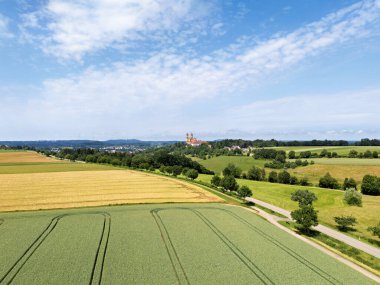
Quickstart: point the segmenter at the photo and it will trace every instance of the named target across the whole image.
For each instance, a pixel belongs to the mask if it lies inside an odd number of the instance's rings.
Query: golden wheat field
[[[191,202],[217,202],[222,200],[220,198],[199,187],[193,185],[182,181],[166,177],[128,170],[110,170],[106,171],[81,171],[46,173],[4,174],[0,175],[0,190],[1,194],[0,205],[0,211],[29,210],[61,208],[78,207],[133,203]]]
[[[0,163],[50,163],[54,162],[55,163],[60,163],[63,161],[47,157],[43,155],[33,151],[11,151],[9,152],[1,152],[0,155]]]

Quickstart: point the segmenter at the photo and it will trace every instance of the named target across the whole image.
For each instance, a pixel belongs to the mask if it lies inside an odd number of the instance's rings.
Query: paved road
[[[377,248],[353,238],[346,235],[338,231],[332,229],[323,225],[319,225],[313,228],[319,231],[334,238],[354,247],[374,256],[380,259],[380,249]],[[265,202],[247,196],[246,200],[262,206],[269,209],[281,214],[291,219],[290,211],[281,208]]]

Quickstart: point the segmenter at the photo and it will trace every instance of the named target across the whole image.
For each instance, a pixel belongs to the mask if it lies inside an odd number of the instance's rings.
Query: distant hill
[[[133,146],[146,148],[151,147],[162,145],[167,145],[176,143],[178,141],[145,141],[134,139],[116,139],[112,140],[101,141],[93,140],[51,140],[29,141],[0,141],[0,145],[6,145],[11,147],[15,147],[19,146],[23,147],[46,148],[46,149],[55,148],[69,147],[78,148],[100,148],[122,146]]]

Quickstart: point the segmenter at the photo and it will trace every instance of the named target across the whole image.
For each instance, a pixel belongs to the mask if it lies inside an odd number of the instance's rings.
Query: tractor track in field
[[[154,209],[150,211],[157,225],[161,235],[162,240],[165,246],[167,252],[174,271],[177,280],[179,284],[186,283],[186,284],[190,284],[190,283],[187,276],[183,266],[180,260],[177,252],[171,239],[168,231],[166,227],[158,213],[159,211],[167,209],[165,209],[159,208],[161,209]],[[179,268],[177,268],[178,266],[179,264]]]
[[[218,237],[229,249],[258,279],[262,281],[263,284],[274,284],[274,282],[251,260],[232,242],[210,221],[202,214],[196,210],[188,208],[177,207],[175,208],[161,208],[152,210],[151,212],[154,217],[155,219],[159,219],[165,232],[163,236],[163,233],[158,222],[157,224],[160,230],[162,238],[166,246],[169,257],[172,262],[173,267],[176,273],[179,283],[182,283],[178,275],[178,271],[176,267],[165,240],[164,236],[170,241],[170,247],[174,253],[175,258],[180,265],[182,273],[186,276],[185,270],[184,269],[179,259],[178,255],[172,242],[168,231],[166,227],[158,213],[160,211],[173,209],[180,210],[185,210],[189,211],[193,213]],[[186,278],[187,283],[190,284],[187,278]],[[153,215],[154,211],[155,215]]]
[[[296,252],[264,232],[236,214],[228,210],[224,209],[217,209],[225,212],[237,220],[244,224],[270,242],[285,252],[304,265],[314,272],[327,281],[332,284],[344,284],[332,276],[312,263]],[[214,208],[207,208],[210,209],[216,209]]]
[[[85,215],[102,215],[104,219],[101,237],[100,239],[95,258],[89,284],[91,285],[96,284],[101,284],[102,276],[104,265],[105,257],[107,249],[110,230],[111,221],[111,217],[109,213],[103,212],[96,212],[92,213],[63,214],[52,218],[50,222],[47,226],[32,243],[23,253],[9,269],[0,280],[0,284],[11,284],[23,267],[27,262],[56,227],[58,223],[62,218],[70,216]],[[99,255],[101,260],[100,265],[98,265]],[[97,279],[95,272],[99,272]],[[107,231],[105,240],[104,238],[105,231]],[[101,247],[105,247],[103,251],[101,251]],[[96,270],[98,266],[100,268]]]
[[[197,210],[191,209],[190,211],[196,214],[214,233],[233,253],[234,255],[240,259],[253,274],[263,282],[263,284],[275,284],[258,266],[241,251],[238,247],[219,230],[214,224],[201,213]],[[261,274],[262,276],[259,275]]]
[[[265,284],[268,284],[263,278],[258,276],[256,272],[252,271],[253,269],[247,262],[253,265],[253,267],[259,271],[271,284],[274,284],[248,257],[230,240],[207,218],[197,210],[207,209],[210,210],[221,210],[249,228],[254,231],[268,241],[311,270],[325,280],[331,284],[344,284],[338,280],[287,246],[264,232],[236,214],[226,209],[223,209],[211,207],[204,207],[196,209],[177,207],[175,208],[161,208],[152,210],[151,212],[155,212],[166,233],[165,234],[170,242],[173,252],[175,252],[176,258],[181,265],[178,255],[171,240],[168,232],[161,218],[158,214],[159,211],[165,210],[176,209],[187,210],[197,215],[218,237],[261,281]],[[170,259],[172,260],[168,249],[167,249]],[[167,246],[163,236],[162,235],[166,247]],[[159,225],[158,226],[161,232],[161,229]],[[175,267],[172,262],[173,268]]]

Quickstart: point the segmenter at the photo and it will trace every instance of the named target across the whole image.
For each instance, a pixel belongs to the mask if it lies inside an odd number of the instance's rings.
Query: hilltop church
[[[190,132],[190,137],[188,132],[187,134],[186,132],[186,144],[194,147],[197,147],[203,144],[207,144],[209,142],[205,141],[199,140],[194,137],[192,132],[191,134]]]

